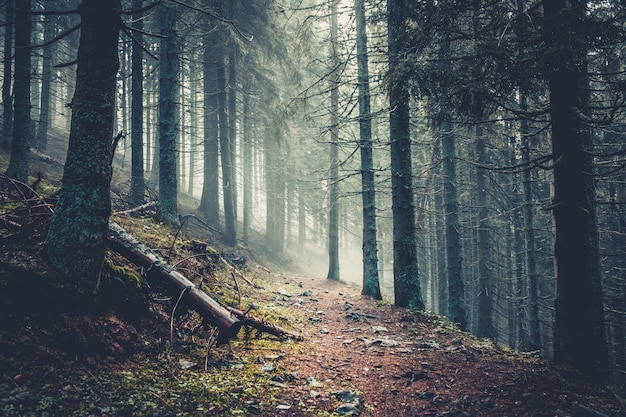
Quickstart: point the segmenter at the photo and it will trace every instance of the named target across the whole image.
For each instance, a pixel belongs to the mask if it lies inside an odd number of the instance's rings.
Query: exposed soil
[[[381,306],[359,295],[355,290],[328,280],[303,280],[303,288],[311,288],[311,297],[297,297],[304,302],[294,304],[296,308],[304,310],[310,319],[304,326],[303,333],[305,340],[294,354],[284,359],[297,374],[296,381],[292,384],[284,400],[299,404],[325,404],[325,408],[332,409],[334,402],[332,392],[349,389],[358,391],[364,400],[361,415],[370,416],[574,416],[593,415],[591,409],[612,416],[626,415],[624,406],[605,388],[585,384],[572,370],[557,369],[539,358],[514,353],[485,340],[479,340],[468,334],[460,332],[448,322],[437,316],[426,315],[388,306]],[[311,387],[310,377],[321,383],[321,387]],[[297,411],[289,415],[301,415]]]

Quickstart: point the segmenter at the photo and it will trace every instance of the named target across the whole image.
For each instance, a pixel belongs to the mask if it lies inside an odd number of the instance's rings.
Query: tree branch
[[[50,40],[40,44],[34,45],[29,46],[29,48],[42,48],[50,45],[68,36],[79,29],[81,27],[80,23],[75,26],[64,32],[56,36]]]
[[[230,25],[237,34],[245,40],[249,42],[253,41],[253,35],[243,33],[236,25],[235,21],[222,17],[210,11],[193,6],[190,5],[178,0],[170,0],[174,3],[195,11],[205,14],[222,22]]]

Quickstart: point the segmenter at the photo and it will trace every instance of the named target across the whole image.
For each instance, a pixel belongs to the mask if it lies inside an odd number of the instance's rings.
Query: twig
[[[193,286],[189,286],[182,290],[176,303],[172,311],[170,321],[170,347],[173,352],[173,329],[174,315],[179,304],[186,292],[188,292],[192,287]]]
[[[240,288],[237,280],[234,273],[231,270],[231,275],[234,281],[238,294],[238,307],[240,311],[242,308],[242,296]]]
[[[184,217],[186,218],[191,218],[197,221],[208,229],[216,233],[221,234],[222,234],[222,232],[204,221],[200,218],[192,214],[189,214]]]
[[[195,258],[202,257],[207,255],[207,253],[197,253],[183,258],[176,262],[172,263],[171,264],[172,267],[175,267],[187,260]]]
[[[214,342],[213,337],[217,330],[217,327],[214,327],[212,331],[207,340],[207,351],[205,359],[205,371],[209,370],[208,369],[208,361],[210,352],[217,339]]]
[[[178,237],[186,223],[189,217],[185,216],[180,224],[180,225],[175,235],[170,248],[167,255],[166,260],[169,263],[171,256],[172,253],[174,249],[175,243]]]
[[[237,269],[229,263],[222,257],[220,256],[221,261],[225,264],[226,264],[229,269],[240,277],[247,283],[254,288],[258,288],[257,285],[256,285],[247,278]]]
[[[608,415],[600,412],[584,405],[580,404],[578,404],[579,415],[580,414],[589,417],[608,417]]]
[[[147,208],[153,207],[157,205],[157,201],[152,201],[136,207],[121,211],[118,211],[111,214],[114,216],[123,216],[139,211],[143,210]]]
[[[260,269],[261,269],[267,273],[271,273],[271,271],[267,268],[259,264],[257,264],[256,267]]]

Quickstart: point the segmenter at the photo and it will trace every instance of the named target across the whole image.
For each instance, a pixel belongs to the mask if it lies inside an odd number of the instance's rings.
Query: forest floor
[[[518,353],[460,331],[440,316],[406,310],[362,297],[354,286],[290,271],[288,260],[274,264],[253,248],[220,249],[219,238],[198,232],[201,227],[188,227],[196,233],[180,238],[176,230],[152,222],[152,213],[135,213],[133,217],[116,219],[141,241],[154,249],[217,300],[300,335],[303,340],[281,339],[250,329],[242,330],[238,338],[225,345],[214,347],[215,331],[175,295],[165,293],[162,288],[141,286],[138,269],[116,254],[108,252],[97,299],[84,301],[67,298],[62,281],[42,258],[47,216],[19,210],[19,204],[9,198],[11,185],[4,182],[0,218],[4,223],[0,237],[0,416],[64,417],[69,416],[323,416],[356,415],[378,417],[451,416],[616,417],[626,415],[626,403],[608,387],[593,385],[571,369],[560,368],[532,355]],[[228,259],[245,277],[245,281],[223,267],[221,258]]]

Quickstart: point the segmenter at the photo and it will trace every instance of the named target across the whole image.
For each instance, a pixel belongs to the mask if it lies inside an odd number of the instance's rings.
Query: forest
[[[8,415],[262,415],[261,401],[179,414],[157,413],[158,406],[172,405],[155,393],[152,409],[26,408],[33,395],[20,398],[19,380],[25,371],[15,364],[28,339],[29,349],[45,349],[45,337],[21,335],[30,318],[51,315],[61,320],[40,331],[66,337],[75,326],[83,353],[70,349],[80,367],[97,366],[80,358],[94,346],[86,334],[109,333],[120,314],[124,337],[142,339],[138,328],[155,319],[163,344],[150,347],[158,352],[172,349],[177,336],[185,349],[206,338],[205,372],[211,355],[231,355],[241,326],[295,344],[308,326],[333,335],[331,313],[372,324],[376,336],[397,326],[418,322],[432,334],[450,334],[452,327],[467,349],[483,353],[492,349],[562,370],[591,390],[607,390],[622,411],[578,402],[581,408],[545,415],[615,416],[626,409],[626,2],[613,0],[5,0],[0,2],[2,117],[0,118],[0,410]],[[473,394],[458,394],[454,412],[406,410],[406,415],[538,415],[522,408],[493,412],[493,395],[464,405]],[[298,327],[283,317],[293,313],[270,311],[275,302],[279,308],[312,304],[306,283],[317,278],[312,309]],[[358,409],[331,413],[372,416],[401,415],[366,397]],[[135,248],[124,249],[125,230],[159,254],[142,265]],[[282,415],[323,415],[289,407],[279,400],[272,410]],[[394,342],[393,333],[363,342],[368,349]],[[429,383],[425,373],[411,371],[408,384]],[[179,282],[155,283],[155,266],[163,261],[162,277]],[[421,352],[445,342],[421,341]],[[146,294],[170,291],[167,302]],[[339,332],[341,350],[353,341]],[[452,335],[445,354],[458,351]],[[290,378],[271,379],[280,389]]]

